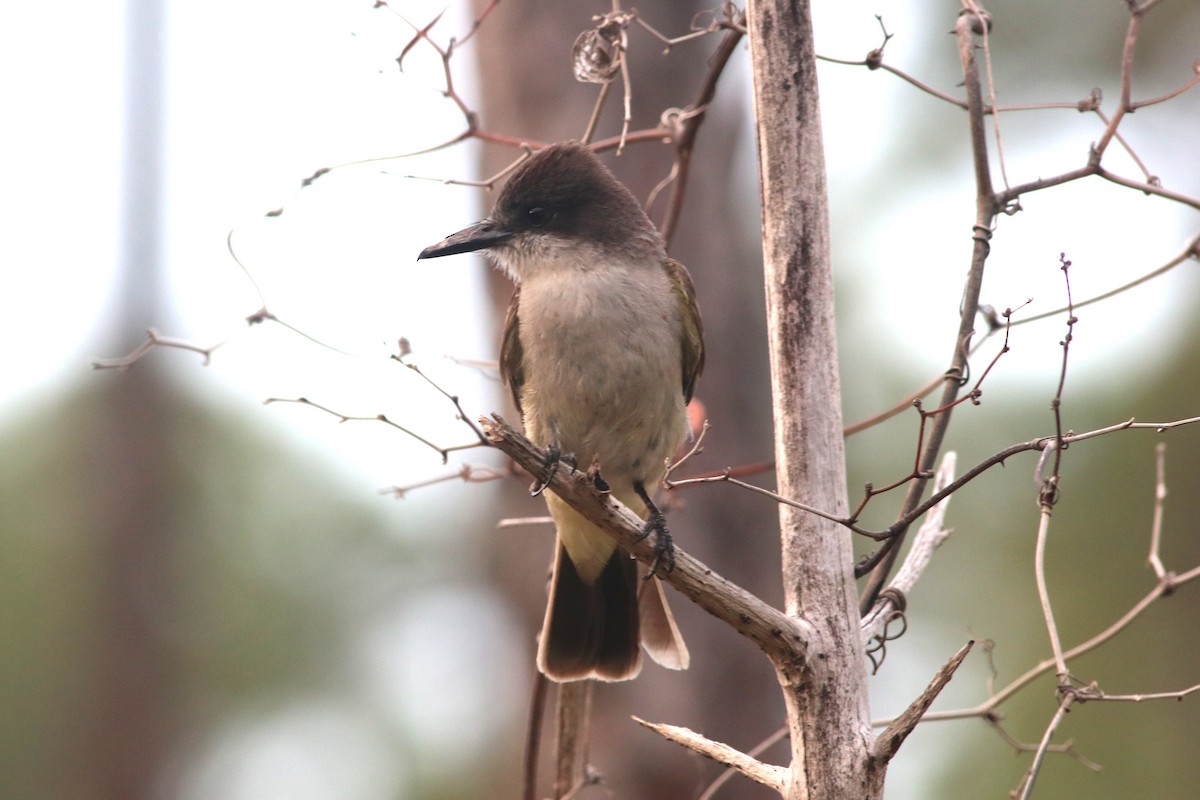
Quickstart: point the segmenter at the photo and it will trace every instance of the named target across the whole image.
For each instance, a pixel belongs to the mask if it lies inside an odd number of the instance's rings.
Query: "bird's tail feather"
[[[690,655],[669,606],[662,581],[652,578],[642,582],[638,594],[638,603],[640,610],[641,642],[652,659],[663,667],[678,670],[688,669],[690,661]]]
[[[560,541],[557,548],[550,589],[550,596],[538,649],[538,667],[549,679],[561,682],[591,678],[604,681],[630,680],[640,672],[638,579],[636,563],[620,548],[614,549],[599,575],[590,584],[582,579]]]

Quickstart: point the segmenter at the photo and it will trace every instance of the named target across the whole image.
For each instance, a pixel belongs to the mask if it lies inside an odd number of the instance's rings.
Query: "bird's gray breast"
[[[526,273],[521,288],[519,315],[525,377],[522,398],[528,434],[541,445],[556,445],[564,452],[574,453],[584,468],[597,457],[607,480],[656,480],[661,473],[663,460],[673,454],[687,428],[681,384],[681,325],[679,308],[664,271],[655,264]]]

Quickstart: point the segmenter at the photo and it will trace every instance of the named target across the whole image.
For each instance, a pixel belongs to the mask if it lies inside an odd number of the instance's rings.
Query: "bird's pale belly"
[[[673,454],[686,433],[686,411],[682,390],[681,326],[678,307],[664,271],[614,267],[605,271],[572,270],[569,275],[548,273],[521,284],[520,339],[522,343],[524,380],[521,400],[527,432],[536,443],[574,454],[581,469],[598,460],[603,474],[610,484],[654,483],[662,476],[665,460]]]
[[[610,335],[602,342],[575,342],[567,350],[572,358],[544,360],[527,351],[527,379],[522,404],[526,411],[526,430],[535,442],[573,454],[584,469],[597,459],[607,480],[623,483],[638,480],[651,484],[661,478],[665,460],[673,454],[686,433],[686,413],[680,386],[678,349],[671,358],[646,346],[628,343],[618,335]]]

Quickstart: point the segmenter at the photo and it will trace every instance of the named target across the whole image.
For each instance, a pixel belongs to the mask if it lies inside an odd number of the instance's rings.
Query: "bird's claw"
[[[644,540],[653,532],[655,536],[655,556],[650,565],[645,580],[674,571],[675,565],[675,555],[673,542],[667,526],[665,517],[651,498],[642,481],[638,480],[633,483],[634,491],[645,504],[647,512],[646,522],[636,541]]]
[[[559,463],[566,464],[573,472],[576,468],[576,458],[574,454],[570,453],[563,454],[557,446],[552,445],[547,448],[545,457],[542,466],[542,475],[530,486],[530,496],[535,497],[541,495],[551,482]]]
[[[645,580],[673,572],[676,562],[673,541],[666,524],[665,516],[656,510],[649,517],[637,541],[647,538],[653,532],[655,536],[655,556],[648,569]]]

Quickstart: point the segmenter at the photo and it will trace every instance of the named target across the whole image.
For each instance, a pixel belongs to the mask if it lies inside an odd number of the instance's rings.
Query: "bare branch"
[[[271,397],[263,401],[264,405],[279,403],[286,403],[302,405],[311,407],[335,417],[340,423],[351,422],[378,422],[389,426],[403,433],[440,454],[444,463],[448,461],[449,453],[482,446],[484,442],[476,442],[445,447],[439,446],[408,428],[393,421],[383,414],[379,414],[372,416],[355,416],[347,415],[312,401],[304,397],[294,398],[283,398]]]
[[[753,641],[774,660],[789,660],[798,667],[804,661],[809,635],[808,623],[786,616],[676,547],[676,564],[673,570],[659,576],[709,613],[731,625],[735,630]],[[599,493],[585,472],[571,469],[566,464],[558,464],[550,477],[549,488],[582,515],[614,537],[621,546],[646,565],[653,564],[658,555],[651,537],[642,536],[643,520],[609,495]],[[533,444],[497,415],[479,420],[488,441],[534,475],[545,471],[545,451]]]
[[[398,344],[398,351],[389,358],[401,364],[421,377],[425,382],[453,404],[457,412],[456,419],[467,425],[476,436],[480,444],[486,444],[487,440],[482,432],[467,415],[461,404],[459,396],[449,392],[426,375],[415,363],[405,360],[410,353],[410,346],[406,339],[401,339]],[[464,449],[471,445],[454,447],[449,449]]]
[[[1066,259],[1065,254],[1060,254],[1060,261],[1066,289],[1068,316],[1066,321],[1067,333],[1061,341],[1062,353],[1059,380],[1055,395],[1051,402],[1055,422],[1056,434],[1052,446],[1044,451],[1035,474],[1039,493],[1039,521],[1035,551],[1035,578],[1044,619],[1056,665],[1057,676],[1060,684],[1065,684],[1069,674],[1062,652],[1061,643],[1050,601],[1048,588],[1045,578],[1045,554],[1049,531],[1049,523],[1053,508],[1059,497],[1061,459],[1064,448],[1061,406],[1066,379],[1070,345],[1073,339],[1073,331],[1076,320],[1070,286],[1069,270],[1072,262]],[[1042,467],[1047,457],[1053,455],[1053,464],[1048,474],[1043,474]]]
[[[826,56],[817,55],[816,59],[830,63],[851,66],[865,66],[872,71],[882,69],[909,83],[918,89],[936,98],[965,109],[967,109],[967,102],[935,89],[902,71],[883,62],[883,55],[887,44],[894,35],[888,32],[881,16],[876,14],[876,19],[879,24],[883,38],[879,46],[869,52],[863,60],[854,61],[834,58]]]
[[[1041,746],[1040,742],[1036,744],[1030,744],[1019,740],[1008,732],[1004,727],[1000,719],[995,716],[988,716],[983,719],[1002,739],[1018,753],[1028,752],[1032,753],[1037,751]],[[1061,744],[1050,744],[1045,747],[1045,752],[1061,753],[1070,757],[1088,769],[1094,772],[1100,772],[1104,769],[1098,764],[1084,756],[1076,750],[1073,739],[1069,739]]]
[[[939,671],[923,692],[902,714],[895,718],[873,742],[870,753],[871,757],[886,763],[893,758],[906,738],[920,721],[932,703],[948,683],[974,645],[974,641],[968,641]]]
[[[1169,101],[1186,92],[1200,83],[1200,59],[1193,64],[1194,76],[1182,86],[1163,95],[1150,99],[1131,103],[1131,110],[1135,111],[1141,108]]]
[[[1152,520],[1150,549],[1147,561],[1154,571],[1157,578],[1161,581],[1167,575],[1159,553],[1160,548],[1164,501],[1167,495],[1167,488],[1165,478],[1165,454],[1166,444],[1161,442],[1156,445],[1156,477],[1154,511]]]
[[[848,437],[879,424],[909,409],[932,392],[946,380],[943,374],[934,378],[919,389],[904,398],[885,410],[844,428],[843,435]],[[972,345],[969,355],[973,356],[1001,326],[997,323],[992,325],[989,319],[989,328],[979,340]],[[1008,323],[1009,327],[1019,323]]]
[[[1132,110],[1131,91],[1134,52],[1142,19],[1149,5],[1138,7],[1135,3],[1130,3],[1131,14],[1124,42],[1122,57],[1120,102],[1117,109],[1099,141],[1093,148],[1094,158],[1098,163],[1115,133],[1125,114]]]
[[[1094,650],[1109,641],[1126,628],[1157,600],[1172,593],[1180,586],[1200,578],[1200,566],[1176,576],[1169,574],[1121,617],[1095,636],[1063,653],[1063,659],[1068,662]],[[950,720],[977,717],[989,717],[1001,705],[1034,681],[1056,667],[1056,659],[1050,658],[1038,663],[980,704],[969,708],[930,712],[925,717],[926,721]],[[873,725],[886,724],[887,720],[873,721]]]
[[[390,495],[396,499],[404,499],[410,491],[457,480],[467,483],[483,483],[514,476],[514,472],[464,464],[460,468],[449,473],[402,486],[393,486],[378,490],[381,494]]]
[[[1074,701],[1074,695],[1070,693],[1064,693],[1060,701],[1059,707],[1047,726],[1033,760],[1022,782],[1020,789],[1019,800],[1028,800],[1032,793],[1033,787],[1053,735]]]
[[[1044,568],[1046,543],[1048,536],[1049,522],[1051,515],[1051,505],[1043,502],[1040,513],[1035,552],[1035,575],[1040,603],[1045,624],[1049,637],[1058,679],[1061,685],[1069,677],[1055,620],[1050,603]]]
[[[674,130],[673,138],[676,154],[672,169],[673,183],[665,217],[660,228],[664,241],[669,246],[675,232],[682,208],[683,199],[686,191],[692,154],[696,137],[708,107],[715,96],[716,86],[730,58],[743,38],[744,29],[730,29],[725,35],[709,62],[709,67],[695,101],[668,120],[664,120],[664,125]]]
[[[750,491],[769,498],[780,504],[792,507],[840,524],[846,524],[850,521],[845,518],[797,501],[770,490],[746,482],[733,477],[733,468],[727,468],[720,473],[677,480],[665,481],[666,487],[670,489],[686,486],[707,483],[727,483]]]
[[[1124,137],[1118,129],[1114,133],[1114,137],[1125,151],[1131,158],[1142,173],[1147,183],[1156,186],[1160,185],[1159,179],[1151,174],[1142,159],[1133,148],[1131,144]],[[1109,122],[1108,118],[1100,108],[1096,108],[1092,112],[1107,125]]]
[[[963,13],[958,18],[955,29],[968,99],[968,120],[975,177],[976,200],[972,256],[961,303],[960,322],[949,366],[945,374],[941,399],[938,406],[947,410],[935,418],[916,470],[918,477],[910,483],[899,513],[900,520],[906,518],[920,503],[927,481],[924,476],[932,471],[951,419],[950,409],[955,401],[966,375],[967,360],[974,331],[974,321],[979,302],[995,211],[994,198],[984,124],[983,97],[972,31],[975,26],[986,27],[987,21],[979,22],[973,14]],[[860,612],[864,614],[873,606],[888,577],[898,555],[907,529],[907,524],[894,526],[895,532],[881,549],[880,561],[874,568],[860,601]]]
[[[747,752],[748,757],[756,758],[773,745],[785,739],[788,734],[788,726],[782,726]],[[734,767],[729,767],[709,785],[703,793],[696,798],[696,800],[712,800],[721,787],[739,772]]]
[[[860,624],[865,642],[881,635],[896,608],[894,592],[904,597],[910,593],[932,559],[934,551],[951,535],[952,531],[944,527],[944,520],[951,495],[946,494],[942,500],[932,508],[920,527],[904,561],[878,602],[862,619]],[[934,480],[933,489],[935,493],[941,492],[953,479],[957,458],[955,452],[951,451],[945,454]]]
[[[663,485],[671,489],[673,485],[670,481],[670,477],[675,471],[689,460],[703,451],[703,441],[711,427],[709,422],[706,418],[702,424],[700,433],[696,438],[691,448],[676,461],[672,462],[668,460],[666,469],[663,479]]]
[[[1192,694],[1200,692],[1200,683],[1181,690],[1153,693],[1121,694],[1106,694],[1093,687],[1086,687],[1080,690],[1075,690],[1077,702],[1103,701],[1108,702],[1127,702],[1138,703],[1157,700],[1181,700]]]
[[[782,793],[786,784],[788,771],[782,767],[765,764],[725,744],[711,740],[687,728],[665,724],[648,722],[635,716],[635,721],[667,739],[737,771],[743,775],[778,792]]]
[[[1183,250],[1168,262],[1150,272],[1143,275],[1132,281],[1107,292],[1074,304],[1074,308],[1078,309],[1113,297],[1160,276],[1168,272],[1188,260],[1200,258],[1200,233],[1190,240]],[[1015,321],[1012,325],[1017,326],[1059,315],[1068,310],[1066,306]]]
[[[944,498],[992,467],[1005,462],[1012,456],[1023,452],[1048,450],[1057,440],[1055,436],[1048,436],[1013,445],[1000,451],[976,465],[940,492],[935,493],[887,529],[880,531],[873,531],[859,527],[846,519],[842,523],[858,534],[882,541],[896,535],[897,531],[908,526]],[[1077,442],[1112,434],[1124,430],[1153,430],[1159,432],[1200,422],[1200,416],[1167,422],[1155,423],[1138,423],[1134,418],[1112,425],[1079,434],[1069,433],[1063,435],[1062,442],[1067,445]]]
[[[198,353],[203,356],[202,365],[208,366],[211,359],[211,354],[225,343],[224,341],[207,347],[194,344],[181,339],[161,336],[155,328],[148,328],[147,333],[147,339],[131,351],[123,356],[92,360],[91,365],[94,370],[112,370],[125,371],[156,347],[162,347],[186,350]]]

